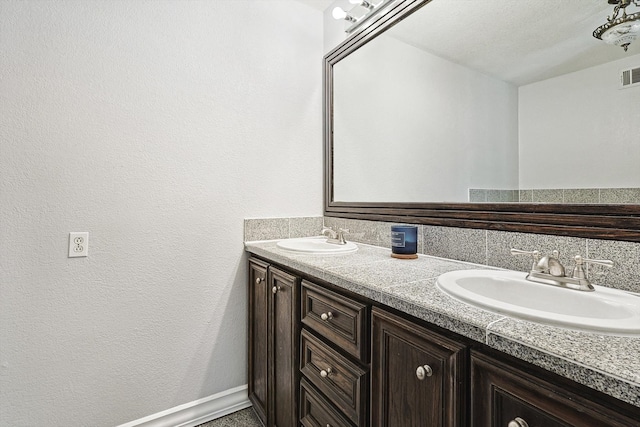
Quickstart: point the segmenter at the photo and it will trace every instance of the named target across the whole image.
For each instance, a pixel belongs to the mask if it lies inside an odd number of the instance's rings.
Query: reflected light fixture
[[[350,3],[354,5],[351,10],[347,11],[340,7],[335,7],[332,11],[333,18],[337,20],[346,20],[345,28],[345,32],[350,33],[359,27],[377,11],[383,5],[392,2],[396,0],[349,0]]]
[[[606,43],[623,47],[626,52],[629,45],[640,35],[640,0],[608,0],[609,4],[615,5],[612,16],[607,17],[607,22],[594,30],[593,35],[594,37],[602,40]],[[627,14],[626,8],[631,5],[639,9],[639,10],[631,14]]]

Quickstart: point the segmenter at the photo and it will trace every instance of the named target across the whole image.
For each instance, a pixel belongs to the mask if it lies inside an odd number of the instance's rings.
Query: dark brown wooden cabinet
[[[537,367],[411,317],[375,303],[332,286],[309,281],[262,260],[252,256],[249,261],[249,397],[258,416],[267,427],[383,427],[640,427],[640,409]]]
[[[640,427],[640,409],[627,406],[626,409],[613,408],[603,402],[597,402],[576,392],[575,387],[561,387],[503,361],[479,352],[472,351],[471,362],[472,427],[614,427]]]
[[[466,425],[465,415],[466,391],[466,347],[462,344],[385,311],[374,308],[372,315],[372,361],[371,365],[372,385],[372,426],[399,427],[458,427]]]
[[[293,427],[298,425],[298,393],[299,379],[298,368],[299,353],[298,349],[299,331],[299,279],[296,277],[257,259],[251,259],[249,265],[249,371],[248,392],[257,414],[263,423],[269,427]]]
[[[248,393],[254,409],[261,421],[266,425],[269,405],[269,354],[267,341],[269,336],[269,309],[267,287],[268,264],[255,259],[250,259],[249,266],[248,310],[249,314],[248,331]]]

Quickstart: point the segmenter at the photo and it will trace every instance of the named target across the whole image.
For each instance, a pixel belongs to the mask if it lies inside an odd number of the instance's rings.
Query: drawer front
[[[320,393],[311,386],[308,382],[303,379],[300,384],[300,424],[305,427],[353,427],[327,400],[322,397]]]
[[[365,427],[367,419],[368,381],[368,372],[351,362],[307,331],[303,330],[301,336],[302,355],[301,360],[301,371],[309,380],[318,389],[357,426]]]
[[[331,291],[325,289],[307,281],[302,281],[302,323],[315,331],[329,341],[360,360],[364,363],[368,363],[368,331],[367,326],[368,314],[366,305]]]

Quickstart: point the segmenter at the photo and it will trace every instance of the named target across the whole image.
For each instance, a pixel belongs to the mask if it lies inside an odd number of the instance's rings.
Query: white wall
[[[0,1],[0,359],[0,426],[110,426],[133,420],[246,383],[246,261],[242,246],[244,217],[322,215],[322,182],[321,99],[322,13],[292,0],[114,1]],[[66,258],[69,231],[90,232],[89,258]]]
[[[336,201],[363,201],[407,202],[432,201],[467,202],[469,188],[518,188],[517,105],[517,87],[428,53],[388,36],[382,35],[334,65],[334,197]]]
[[[625,59],[524,86],[519,88],[520,188],[607,188],[640,187],[640,87],[618,89],[619,73],[621,69],[640,66],[640,54]]]

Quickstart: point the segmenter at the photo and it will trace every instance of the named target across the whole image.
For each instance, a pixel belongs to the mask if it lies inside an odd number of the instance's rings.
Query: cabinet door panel
[[[271,314],[271,324],[269,338],[272,373],[271,375],[273,387],[272,392],[272,425],[278,427],[293,427],[297,425],[298,361],[298,341],[299,329],[297,325],[297,310],[298,278],[273,267],[269,271],[269,291]]]
[[[472,427],[501,427],[506,426],[517,417],[521,418],[531,427],[623,427],[640,426],[640,409],[630,406],[628,411],[615,410],[583,397],[575,392],[551,383],[490,356],[474,351],[471,358],[472,420]]]
[[[466,368],[465,359],[466,351],[463,345],[398,317],[378,309],[373,310],[372,393],[372,426],[407,427],[439,426],[458,427],[465,423],[465,380]]]
[[[249,303],[248,348],[249,352],[248,369],[248,394],[256,413],[263,423],[267,425],[267,410],[269,403],[269,389],[268,384],[269,366],[268,341],[268,314],[267,273],[268,265],[252,258],[249,263]]]

